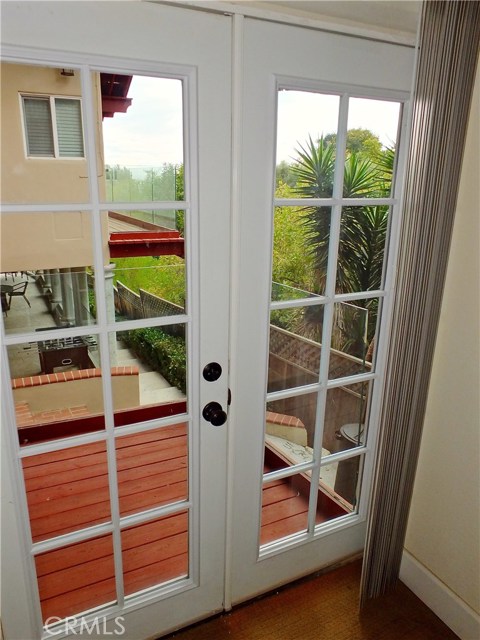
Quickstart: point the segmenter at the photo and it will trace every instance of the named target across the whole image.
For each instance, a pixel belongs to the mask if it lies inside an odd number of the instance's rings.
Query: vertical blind
[[[422,431],[430,375],[454,218],[463,150],[480,41],[480,1],[463,1],[427,0],[422,9],[409,156],[407,166],[397,285],[380,428],[379,452],[375,468],[372,504],[368,525],[361,586],[361,604],[385,592],[398,579]]]

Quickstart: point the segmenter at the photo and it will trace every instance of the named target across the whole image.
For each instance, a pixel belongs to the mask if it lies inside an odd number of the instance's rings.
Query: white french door
[[[228,370],[230,151],[230,21],[226,18],[147,3],[52,3],[13,3],[3,12],[2,126],[8,134],[9,160],[3,164],[2,293],[7,297],[20,282],[27,283],[26,300],[13,297],[4,314],[4,452],[9,472],[4,516],[3,565],[4,590],[3,625],[7,638],[62,637],[70,632],[100,637],[113,634],[134,639],[156,636],[223,609],[227,425],[222,410],[227,408]],[[202,408],[213,401],[221,408],[207,421],[202,416]],[[212,361],[224,375],[207,378],[201,372]]]
[[[3,162],[3,237],[21,239],[24,249],[2,251],[2,292],[7,296],[19,278],[49,308],[40,321],[33,304],[17,321],[15,299],[3,316],[4,499],[2,571],[10,586],[3,609],[6,638],[60,637],[84,625],[90,635],[153,638],[362,550],[389,318],[404,146],[405,108],[414,62],[411,48],[294,27],[149,3],[7,3],[3,12],[3,126],[9,126],[10,161]],[[348,180],[348,129],[375,129],[367,116],[377,108],[389,123],[375,149],[388,161],[375,192]],[[379,221],[381,245],[376,257],[376,280],[353,282],[345,265],[346,235],[368,217]],[[328,176],[320,192],[302,174],[321,153]],[[81,102],[82,135],[66,140],[60,110],[67,108],[79,131],[77,101]],[[144,128],[115,129],[142,104]],[[356,166],[372,170],[363,148]],[[167,155],[174,142],[181,156]],[[160,119],[169,123],[157,136]]]
[[[405,145],[406,108],[413,68],[413,51],[405,47],[245,19],[241,124],[242,130],[237,247],[235,271],[239,284],[236,294],[232,360],[235,364],[232,388],[234,398],[232,546],[232,600],[233,604],[362,551],[382,382],[398,223],[401,174]],[[389,158],[391,184],[368,189],[361,176],[372,179],[377,153]],[[346,131],[376,131],[378,152],[356,151]],[[370,243],[380,243],[373,256]]]

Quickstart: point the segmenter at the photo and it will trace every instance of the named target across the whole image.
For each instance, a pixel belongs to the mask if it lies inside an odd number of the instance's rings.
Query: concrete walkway
[[[137,359],[134,353],[120,342],[117,342],[118,347],[116,353],[118,366],[134,365],[139,367],[140,405],[158,404],[167,402],[184,400],[186,397],[178,388],[172,387],[162,375],[156,371],[152,370],[148,365]]]
[[[0,282],[11,285],[28,280],[26,295],[31,306],[21,297],[12,297],[11,308],[3,318],[6,334],[29,332],[34,332],[40,328],[55,328],[56,324],[49,311],[45,300],[32,277],[18,274],[14,278],[2,276]],[[127,349],[119,340],[116,353],[117,365],[133,365],[139,367],[140,405],[156,404],[174,401],[185,400],[186,396],[178,389],[170,385],[163,376],[138,359],[132,351]],[[8,350],[11,378],[15,378],[36,375],[41,373],[37,342],[26,342],[19,345],[8,346]],[[89,348],[89,357],[96,366],[100,366],[98,351]],[[39,333],[39,341],[42,333]]]

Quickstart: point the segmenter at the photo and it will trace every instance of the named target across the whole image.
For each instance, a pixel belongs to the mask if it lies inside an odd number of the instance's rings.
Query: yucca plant
[[[342,210],[336,281],[336,292],[349,293],[379,289],[381,285],[385,244],[388,230],[388,206],[365,206],[347,205]],[[305,145],[300,145],[297,152],[298,158],[292,169],[297,177],[297,184],[294,189],[295,194],[303,198],[323,198],[332,196],[335,164],[335,147],[321,138],[315,143],[310,137]],[[384,197],[390,190],[393,167],[393,150],[388,150],[380,155],[378,162],[365,157],[360,153],[348,153],[345,161],[343,180],[343,198],[361,198]],[[306,227],[306,238],[308,250],[313,259],[315,274],[315,292],[320,294],[324,292],[327,271],[331,216],[330,207],[305,205],[302,220]],[[314,339],[320,340],[321,327],[313,307],[306,311],[302,323],[302,331]],[[365,300],[362,306],[370,308],[369,339],[374,336],[376,313],[376,301]]]

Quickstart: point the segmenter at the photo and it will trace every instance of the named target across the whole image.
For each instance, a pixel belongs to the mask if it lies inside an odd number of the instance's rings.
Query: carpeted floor
[[[459,640],[456,635],[401,582],[392,593],[370,602],[362,613],[358,613],[358,598],[361,564],[357,561],[314,578],[305,579],[247,604],[241,605],[231,612],[197,624],[167,637],[179,640]]]

